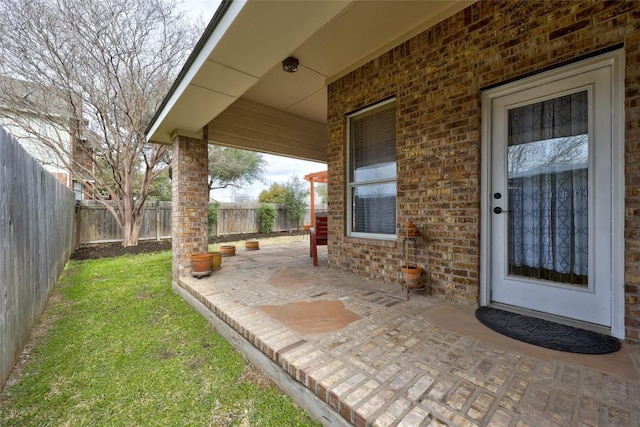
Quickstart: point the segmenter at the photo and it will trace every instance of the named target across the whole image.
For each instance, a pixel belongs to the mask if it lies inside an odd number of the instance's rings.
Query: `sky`
[[[303,176],[309,173],[322,171],[327,169],[326,164],[322,163],[289,158],[267,154],[262,154],[267,163],[263,177],[265,182],[257,182],[249,187],[238,189],[232,189],[216,190],[212,192],[211,197],[216,200],[224,202],[231,202],[242,199],[257,199],[259,195],[263,190],[267,189],[274,183],[284,184],[290,180],[293,176],[297,176],[301,181]],[[191,15],[194,19],[201,19],[208,23],[213,16],[220,2],[217,0],[183,0],[181,8]]]

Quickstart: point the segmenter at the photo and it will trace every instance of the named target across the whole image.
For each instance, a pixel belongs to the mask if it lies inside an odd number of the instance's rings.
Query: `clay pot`
[[[199,278],[210,275],[212,268],[212,261],[213,255],[210,253],[197,253],[191,255],[191,264],[192,276]]]
[[[417,228],[413,223],[411,220],[407,222],[406,227],[406,235],[409,236],[419,236],[420,234],[419,230]]]
[[[405,286],[410,287],[420,287],[420,278],[422,271],[422,267],[412,267],[414,266],[406,267],[403,266],[401,269],[402,271],[403,282]]]
[[[245,249],[248,250],[259,250],[259,241],[246,241],[245,244]]]
[[[213,252],[209,252],[212,254],[212,263],[211,268],[213,271],[222,269],[221,268],[221,253],[217,251]]]
[[[226,257],[233,256],[236,254],[236,246],[230,245],[222,245],[224,246],[220,246],[219,250],[221,254],[222,257]]]

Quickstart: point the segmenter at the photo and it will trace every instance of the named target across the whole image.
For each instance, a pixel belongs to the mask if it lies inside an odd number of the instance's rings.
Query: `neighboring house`
[[[75,113],[70,110],[64,96],[49,88],[45,88],[37,84],[6,77],[0,77],[0,126],[4,127],[38,162],[60,182],[74,190],[76,200],[82,200],[89,196],[83,183],[90,179],[94,166],[92,159],[95,144],[90,144],[84,136],[86,129],[82,129],[75,117],[82,116],[81,112]]]
[[[327,162],[329,193],[329,265],[363,275],[398,284],[404,224],[411,220],[422,233],[415,260],[424,270],[432,294],[465,304],[496,305],[581,324],[640,345],[640,47],[640,4],[636,1],[490,1],[360,2],[224,1],[147,130],[149,140],[173,145],[174,282],[188,273],[189,253],[206,249],[206,236],[189,235],[206,217],[206,143],[214,143]],[[284,65],[295,73],[283,72],[282,60],[295,57]]]

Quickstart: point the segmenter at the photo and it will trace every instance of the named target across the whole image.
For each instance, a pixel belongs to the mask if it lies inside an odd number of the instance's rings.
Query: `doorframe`
[[[491,164],[492,104],[494,99],[519,91],[532,88],[606,66],[610,66],[612,70],[612,166],[611,175],[612,181],[611,286],[611,335],[623,339],[625,335],[624,314],[624,142],[624,49],[620,49],[579,61],[482,91],[481,98],[481,156],[480,231],[480,306],[491,305],[491,239],[492,235],[491,222],[491,208],[492,204],[491,191]]]

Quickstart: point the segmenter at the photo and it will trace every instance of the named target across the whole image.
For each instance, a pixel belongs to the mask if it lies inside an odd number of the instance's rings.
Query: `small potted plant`
[[[212,271],[216,271],[221,269],[221,261],[222,263],[221,257],[221,253],[218,251],[214,251],[209,253],[213,254],[212,255]]]
[[[422,268],[412,264],[409,265],[406,265],[401,268],[402,272],[403,280],[405,286],[412,288],[420,286],[420,277],[422,272]]]
[[[248,250],[259,250],[259,241],[255,241],[246,241],[245,244],[245,249]]]
[[[219,249],[220,252],[222,257],[226,257],[233,256],[236,254],[236,246],[232,245],[221,245]]]
[[[409,260],[410,244],[415,247],[414,244],[417,239],[420,235],[419,231],[412,221],[408,221],[405,228],[405,234],[403,244],[403,250],[404,254],[403,264],[401,267],[403,285],[408,288],[417,288],[421,286],[420,279],[422,272],[422,268],[417,266],[417,265]]]
[[[201,277],[210,276],[212,269],[212,264],[213,254],[209,253],[195,253],[191,255],[191,264],[192,276],[200,279]]]

